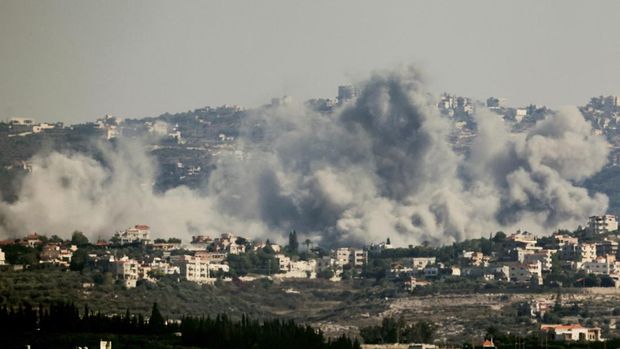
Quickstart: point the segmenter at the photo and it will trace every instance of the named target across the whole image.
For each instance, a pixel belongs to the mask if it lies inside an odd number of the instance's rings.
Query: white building
[[[578,247],[579,256],[581,262],[591,262],[596,260],[597,256],[597,251],[596,244],[594,243],[581,243]]]
[[[536,284],[541,285],[543,284],[542,273],[542,263],[539,261],[529,263],[520,263],[518,262],[507,264],[508,268],[508,273],[507,277],[510,282],[521,284],[529,283],[533,280]]]
[[[526,231],[517,231],[517,232],[508,236],[508,239],[517,243],[519,243],[523,244],[525,248],[527,248],[531,246],[535,246],[537,242],[537,237],[534,235]]]
[[[434,265],[436,262],[436,257],[416,257],[412,258],[412,268],[418,271],[422,270],[428,266],[429,265]]]
[[[136,243],[149,244],[151,243],[150,236],[150,227],[147,225],[135,225],[134,227],[121,231],[115,233],[114,238],[118,240],[121,245]]]
[[[601,329],[596,327],[592,328],[587,328],[578,324],[564,325],[553,325],[543,324],[541,327],[541,331],[546,334],[549,339],[560,341],[603,341],[601,334]]]
[[[57,126],[55,124],[43,123],[39,123],[41,124],[33,125],[32,132],[35,133],[39,133],[46,130],[53,129]]]
[[[525,254],[520,262],[527,264],[534,263],[537,261],[541,261],[542,271],[551,271],[552,267],[552,259],[553,255],[557,252],[556,250],[546,249],[542,249],[531,253]]]
[[[182,277],[189,281],[201,284],[212,283],[216,280],[210,276],[210,270],[209,266],[210,262],[207,260],[193,256],[183,256],[180,262],[180,273]]]
[[[277,254],[276,253],[275,258],[278,263],[278,270],[280,271],[284,271],[288,270],[289,266],[291,262],[291,259],[283,254]]]
[[[278,267],[280,272],[284,272],[284,273],[277,274],[273,277],[284,278],[316,278],[318,266],[317,260],[313,259],[306,261],[293,261],[288,257],[282,254],[277,254],[275,257],[278,262]]]
[[[618,230],[618,220],[617,216],[609,214],[599,216],[593,216],[589,217],[588,227],[595,233],[598,234],[610,232]]]
[[[5,254],[0,248],[0,265],[4,265],[5,263]]]
[[[525,108],[517,108],[515,112],[515,121],[517,122],[521,122],[528,113],[528,110]]]
[[[155,257],[149,266],[152,271],[158,271],[162,273],[162,274],[169,275],[180,274],[180,268],[177,266],[172,265],[164,260],[158,257]]]
[[[121,280],[123,284],[126,288],[131,288],[136,287],[137,279],[138,281],[140,270],[139,272],[140,267],[139,263],[135,260],[125,256],[117,260],[113,260],[111,266],[112,272],[117,280]]]
[[[614,273],[618,270],[615,256],[609,255],[607,256],[601,256],[597,257],[594,261],[590,261],[579,263],[578,268],[585,271],[586,273],[590,274],[605,275],[609,275]]]
[[[340,248],[335,251],[335,258],[337,263],[340,267],[347,266],[356,267],[360,267],[367,263],[368,259],[368,252],[362,249],[350,248]]]

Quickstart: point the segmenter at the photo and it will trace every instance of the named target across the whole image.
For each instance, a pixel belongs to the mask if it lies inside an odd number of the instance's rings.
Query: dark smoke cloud
[[[127,143],[116,149],[105,149],[107,168],[80,154],[57,154],[34,158],[35,171],[23,181],[19,202],[0,205],[0,214],[5,218],[4,232],[33,231],[63,233],[78,229],[95,234],[109,235],[114,230],[137,223],[150,223],[159,235],[183,235],[193,231],[211,233],[233,231],[246,235],[280,240],[286,231],[294,228],[327,244],[372,242],[390,237],[396,245],[414,244],[422,241],[445,242],[479,236],[493,231],[523,228],[540,234],[558,227],[575,227],[589,215],[605,212],[608,197],[597,193],[593,195],[575,184],[599,171],[607,160],[607,144],[603,138],[592,135],[591,127],[576,110],[563,110],[540,122],[527,133],[511,134],[496,115],[481,110],[476,116],[479,134],[467,156],[455,154],[447,140],[453,121],[438,114],[434,99],[424,89],[415,69],[377,73],[361,84],[361,93],[354,103],[344,106],[330,115],[317,114],[299,105],[273,107],[251,113],[244,122],[240,144],[248,152],[244,161],[232,156],[221,158],[202,195],[181,186],[162,194],[152,193],[154,163],[136,146]],[[251,138],[258,134],[263,136],[258,142]]]

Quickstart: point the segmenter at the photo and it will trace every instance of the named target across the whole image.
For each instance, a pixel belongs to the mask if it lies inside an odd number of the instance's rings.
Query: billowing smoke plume
[[[502,229],[526,229],[541,235],[556,227],[573,228],[591,214],[605,212],[608,198],[599,193],[592,195],[575,184],[599,171],[607,163],[607,144],[603,138],[593,135],[590,126],[576,110],[564,110],[539,122],[526,133],[515,134],[508,131],[497,115],[482,111],[475,116],[479,133],[468,155],[457,155],[447,141],[453,122],[440,115],[431,96],[425,92],[416,72],[412,68],[407,70],[375,74],[363,84],[357,100],[329,115],[318,114],[300,106],[282,106],[256,111],[247,117],[242,128],[241,144],[247,151],[247,158],[223,157],[200,195],[182,186],[158,195],[152,191],[154,164],[138,147],[125,144],[116,149],[104,148],[106,166],[79,154],[55,154],[33,158],[34,172],[25,179],[17,203],[0,205],[5,232],[32,231],[64,233],[77,229],[94,234],[108,235],[114,230],[137,223],[149,223],[159,235],[181,235],[197,232],[212,233],[234,231],[248,236],[279,239],[291,228],[319,238],[326,244],[378,241],[390,237],[393,242],[402,245],[424,241],[444,242],[482,235]]]
[[[4,235],[34,231],[65,236],[75,230],[86,232],[92,237],[109,237],[115,231],[140,223],[149,223],[155,228],[160,236],[169,236],[203,232],[209,227],[218,231],[228,231],[252,228],[250,224],[243,224],[234,218],[220,215],[208,199],[185,187],[178,187],[158,195],[152,190],[156,171],[154,161],[146,155],[142,146],[136,143],[121,142],[116,148],[102,143],[99,149],[104,164],[80,153],[66,154],[54,153],[44,156],[35,156],[32,160],[33,172],[23,179],[18,201],[12,204],[0,203],[0,213],[3,223]]]

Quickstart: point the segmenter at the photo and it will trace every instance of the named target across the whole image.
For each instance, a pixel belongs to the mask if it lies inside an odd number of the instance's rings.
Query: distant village
[[[227,232],[218,236],[196,235],[186,243],[176,237],[152,239],[149,225],[137,225],[115,233],[109,241],[101,240],[90,243],[84,234],[75,231],[71,240],[64,240],[55,235],[50,237],[33,233],[22,238],[0,241],[0,265],[15,270],[23,270],[38,264],[49,264],[72,269],[78,268],[75,258],[83,249],[89,253],[80,257],[79,266],[110,272],[118,282],[129,289],[142,280],[155,283],[158,277],[170,275],[201,284],[212,284],[218,279],[231,281],[234,276],[249,281],[260,277],[313,279],[322,278],[337,281],[344,279],[377,276],[377,272],[389,279],[401,281],[404,288],[410,291],[431,284],[439,278],[467,278],[501,282],[527,287],[545,285],[546,278],[553,278],[563,271],[572,271],[586,276],[581,280],[571,280],[577,287],[579,282],[586,286],[620,287],[620,263],[618,259],[618,220],[615,215],[591,216],[587,227],[575,232],[559,231],[547,237],[538,237],[531,233],[518,231],[509,235],[499,232],[489,239],[481,239],[501,245],[501,250],[488,247],[457,251],[459,255],[446,257],[441,249],[421,246],[402,248],[392,246],[389,239],[363,247],[344,247],[328,250],[316,246],[309,240],[300,243],[294,230],[289,235],[289,243],[285,246],[268,241],[253,240]],[[383,270],[376,270],[378,260],[390,260]],[[593,286],[587,276],[598,276]]]
[[[534,289],[548,287],[620,287],[620,275],[618,218],[611,214],[590,217],[587,226],[574,232],[558,231],[549,236],[539,237],[521,230],[508,235],[499,231],[493,237],[465,241],[452,246],[434,247],[424,245],[399,248],[392,246],[389,239],[363,247],[343,247],[327,250],[313,244],[309,239],[299,242],[295,231],[290,232],[288,244],[284,246],[273,242],[253,240],[227,232],[218,236],[196,235],[188,243],[174,237],[153,239],[148,225],[138,225],[116,232],[111,239],[89,242],[84,234],[76,231],[70,240],[33,233],[21,238],[0,241],[0,268],[6,271],[18,272],[47,265],[74,271],[97,270],[111,278],[121,287],[133,288],[143,282],[154,283],[165,277],[206,285],[215,285],[219,282],[247,282],[259,279],[325,279],[334,282],[355,278],[385,279],[398,284],[403,291],[415,293],[446,279],[475,281],[481,285],[502,285],[513,288]],[[576,325],[555,327],[545,324],[545,330],[560,338],[602,340],[600,330]],[[554,305],[552,301],[541,300],[531,304],[530,313],[541,320]],[[467,245],[480,248],[459,249]]]

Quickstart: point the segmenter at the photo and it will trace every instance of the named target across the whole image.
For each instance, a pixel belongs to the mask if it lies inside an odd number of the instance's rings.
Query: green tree
[[[89,241],[87,237],[82,232],[78,231],[74,231],[72,235],[71,242],[73,244],[79,247],[85,246],[89,244]]]
[[[60,237],[57,235],[52,235],[50,239],[49,238],[49,242],[54,243],[61,243],[65,241]]]
[[[70,267],[69,265],[70,270],[75,271],[82,271],[86,265],[88,261],[88,255],[87,251],[82,248],[74,252],[71,258]]]
[[[296,231],[294,229],[293,231],[289,233],[289,242],[288,247],[291,253],[295,253],[297,252],[299,248],[299,244]]]
[[[165,321],[159,310],[157,302],[156,301],[153,305],[151,314],[148,325],[149,329],[152,333],[160,333],[164,331],[165,329]]]
[[[496,243],[504,243],[506,239],[506,234],[502,231],[497,231],[495,235],[492,240]]]

